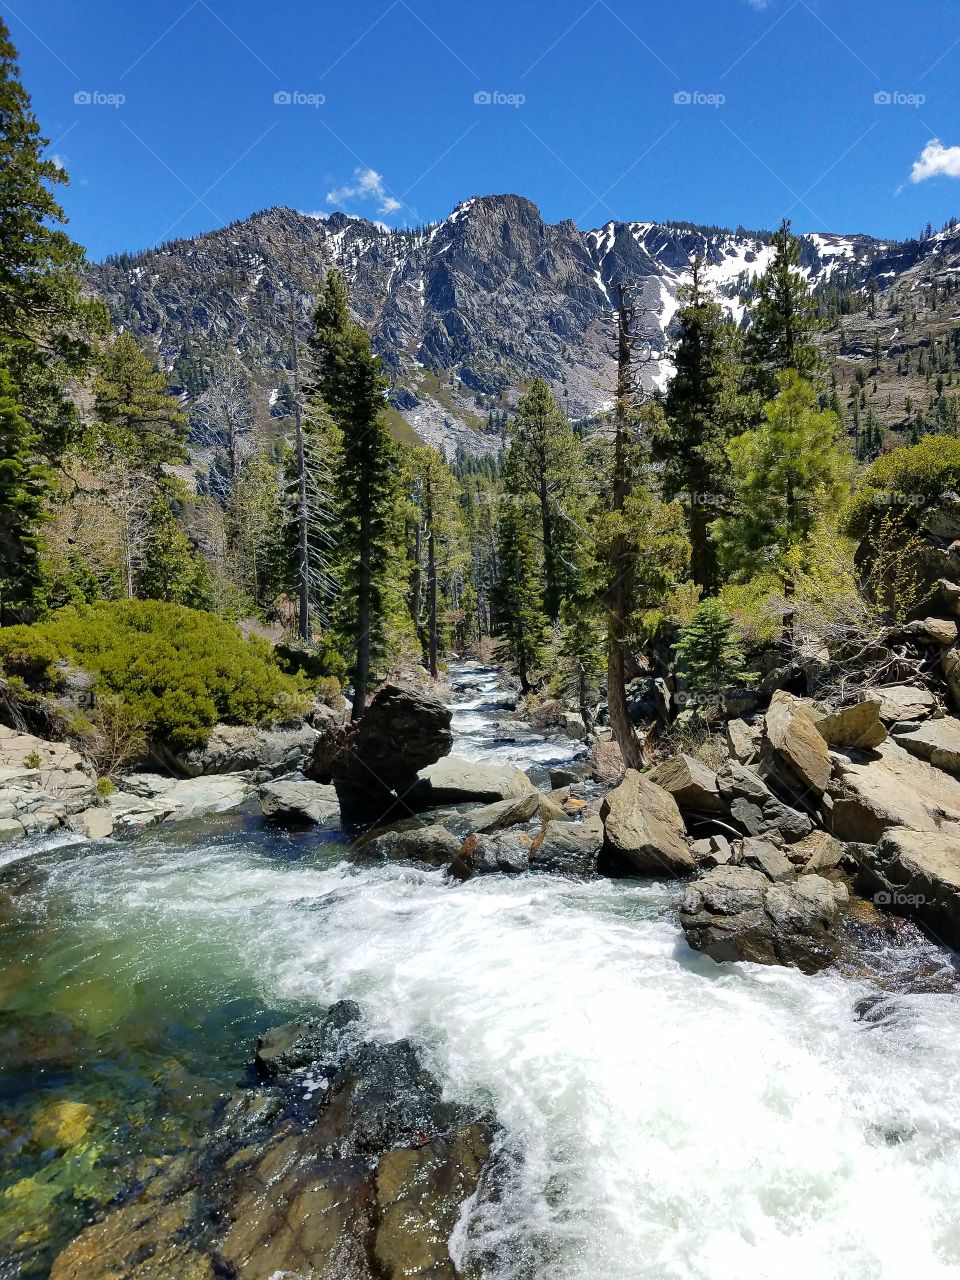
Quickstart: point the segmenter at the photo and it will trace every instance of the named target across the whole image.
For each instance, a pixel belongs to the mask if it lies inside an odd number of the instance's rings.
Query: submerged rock
[[[478,833],[470,834],[464,842],[452,867],[453,873],[463,880],[473,874],[496,873],[518,874],[530,869],[531,849],[532,842],[527,834],[508,831],[492,835]]]
[[[422,827],[406,828],[373,833],[371,838],[363,841],[357,848],[362,855],[386,861],[408,860],[422,862],[435,867],[448,866],[460,852],[461,840],[445,826],[438,824]]]
[[[165,1161],[155,1176],[127,1202],[87,1228],[57,1256],[50,1280],[255,1280],[284,1276],[337,1280],[397,1280],[412,1276],[458,1280],[448,1245],[465,1201],[476,1192],[490,1153],[494,1127],[488,1119],[442,1099],[442,1090],[409,1040],[386,1045],[359,1039],[358,1008],[344,1001],[322,1019],[275,1029],[261,1037],[256,1064],[269,1083],[235,1098],[228,1106],[223,1125],[201,1147]]]

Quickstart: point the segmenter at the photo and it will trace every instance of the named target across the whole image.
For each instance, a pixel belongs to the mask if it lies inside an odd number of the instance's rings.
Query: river
[[[0,1277],[43,1276],[57,1247],[78,1230],[90,1208],[148,1170],[151,1159],[202,1132],[214,1102],[235,1084],[259,1029],[346,996],[361,1002],[371,1036],[416,1036],[452,1098],[489,1103],[503,1126],[507,1173],[498,1203],[467,1204],[452,1246],[457,1257],[481,1259],[489,1280],[909,1280],[960,1277],[960,998],[951,994],[892,994],[879,1021],[861,1018],[857,1008],[878,990],[872,980],[743,965],[717,966],[687,949],[675,918],[677,884],[491,876],[453,885],[441,872],[349,861],[337,833],[280,835],[242,819],[153,830],[132,841],[38,847],[5,868],[0,1031]],[[457,754],[545,766],[570,757],[573,749],[537,738],[502,743],[492,721],[508,716],[496,673],[457,669]],[[89,1106],[85,1135],[66,1150],[41,1149],[34,1135],[51,1108],[66,1100]]]

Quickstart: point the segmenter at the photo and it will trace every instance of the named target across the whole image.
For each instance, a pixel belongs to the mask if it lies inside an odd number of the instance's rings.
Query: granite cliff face
[[[467,199],[443,223],[397,231],[340,213],[318,218],[283,208],[268,209],[228,228],[135,255],[122,255],[90,268],[90,282],[107,300],[116,323],[132,328],[155,345],[160,358],[189,397],[202,388],[202,363],[219,350],[234,349],[254,376],[266,410],[282,389],[289,361],[291,312],[304,336],[316,287],[331,265],[345,273],[356,314],[370,329],[390,380],[393,425],[398,434],[413,432],[450,451],[460,442],[473,452],[498,448],[502,419],[515,390],[540,374],[553,385],[573,418],[590,417],[610,403],[614,378],[610,349],[615,285],[634,284],[661,362],[649,370],[650,384],[663,385],[670,374],[669,345],[680,287],[694,253],[708,262],[708,277],[736,320],[744,319],[741,293],[770,261],[769,234],[677,224],[614,223],[582,233],[572,221],[546,224],[534,203],[514,194]],[[895,244],[863,236],[813,235],[803,237],[803,265],[814,286],[865,286],[873,276],[884,290],[901,278],[944,269],[944,256],[960,261],[960,240],[954,231],[926,241]]]

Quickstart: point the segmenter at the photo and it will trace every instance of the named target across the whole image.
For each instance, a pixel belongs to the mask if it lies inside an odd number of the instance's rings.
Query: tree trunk
[[[428,523],[428,555],[427,578],[429,650],[429,668],[431,676],[436,679],[438,675],[437,609],[436,535],[431,482],[428,473],[426,480],[425,498]]]
[[[694,494],[691,498],[688,527],[691,549],[691,576],[695,585],[701,588],[701,598],[705,598],[713,593],[715,581],[714,562],[714,550],[709,535],[709,522],[705,509]]]
[[[551,622],[555,624],[559,618],[559,594],[556,569],[553,552],[553,530],[549,502],[545,462],[541,470],[539,488],[539,500],[541,509],[543,550],[545,577],[545,610]]]
[[[628,588],[631,552],[622,537],[618,537],[611,548],[610,585],[608,590],[607,693],[611,727],[627,768],[640,768],[643,763],[643,745],[629,715],[626,696],[625,651],[630,604]],[[617,513],[623,510],[630,488],[627,447],[632,401],[632,353],[631,330],[634,312],[627,304],[625,288],[619,285],[617,360],[618,364],[612,497],[612,510]]]
[[[358,721],[365,711],[370,671],[371,578],[370,566],[371,534],[369,512],[369,504],[365,502],[360,523],[360,547],[357,600],[357,645],[356,668],[352,714],[352,721]]]
[[[301,640],[307,643],[311,641],[309,583],[309,552],[307,482],[300,387],[298,348],[293,308],[291,303],[290,316],[292,352],[292,364],[298,483],[298,574],[299,584],[298,633]]]
[[[422,525],[418,517],[416,524],[414,540],[414,568],[412,576],[410,610],[412,619],[415,629],[419,630],[422,607],[422,588],[423,576],[421,564],[422,550]]]

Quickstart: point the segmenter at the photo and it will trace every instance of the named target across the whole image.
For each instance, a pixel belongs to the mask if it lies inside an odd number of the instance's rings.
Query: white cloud
[[[934,177],[941,176],[960,178],[960,146],[944,147],[940,139],[933,139],[926,145],[919,158],[914,164],[910,177],[911,183],[918,184]]]
[[[746,3],[755,10],[762,11],[772,7],[776,0],[746,0]]]
[[[379,202],[378,210],[382,215],[396,212],[403,207],[402,202],[387,193],[382,174],[371,168],[367,169],[359,168],[355,170],[353,184],[336,188],[328,192],[326,198],[328,204],[344,204],[351,200],[375,200]]]
[[[58,153],[55,153],[48,157],[50,161],[58,170],[64,170],[66,166],[66,157]]]

